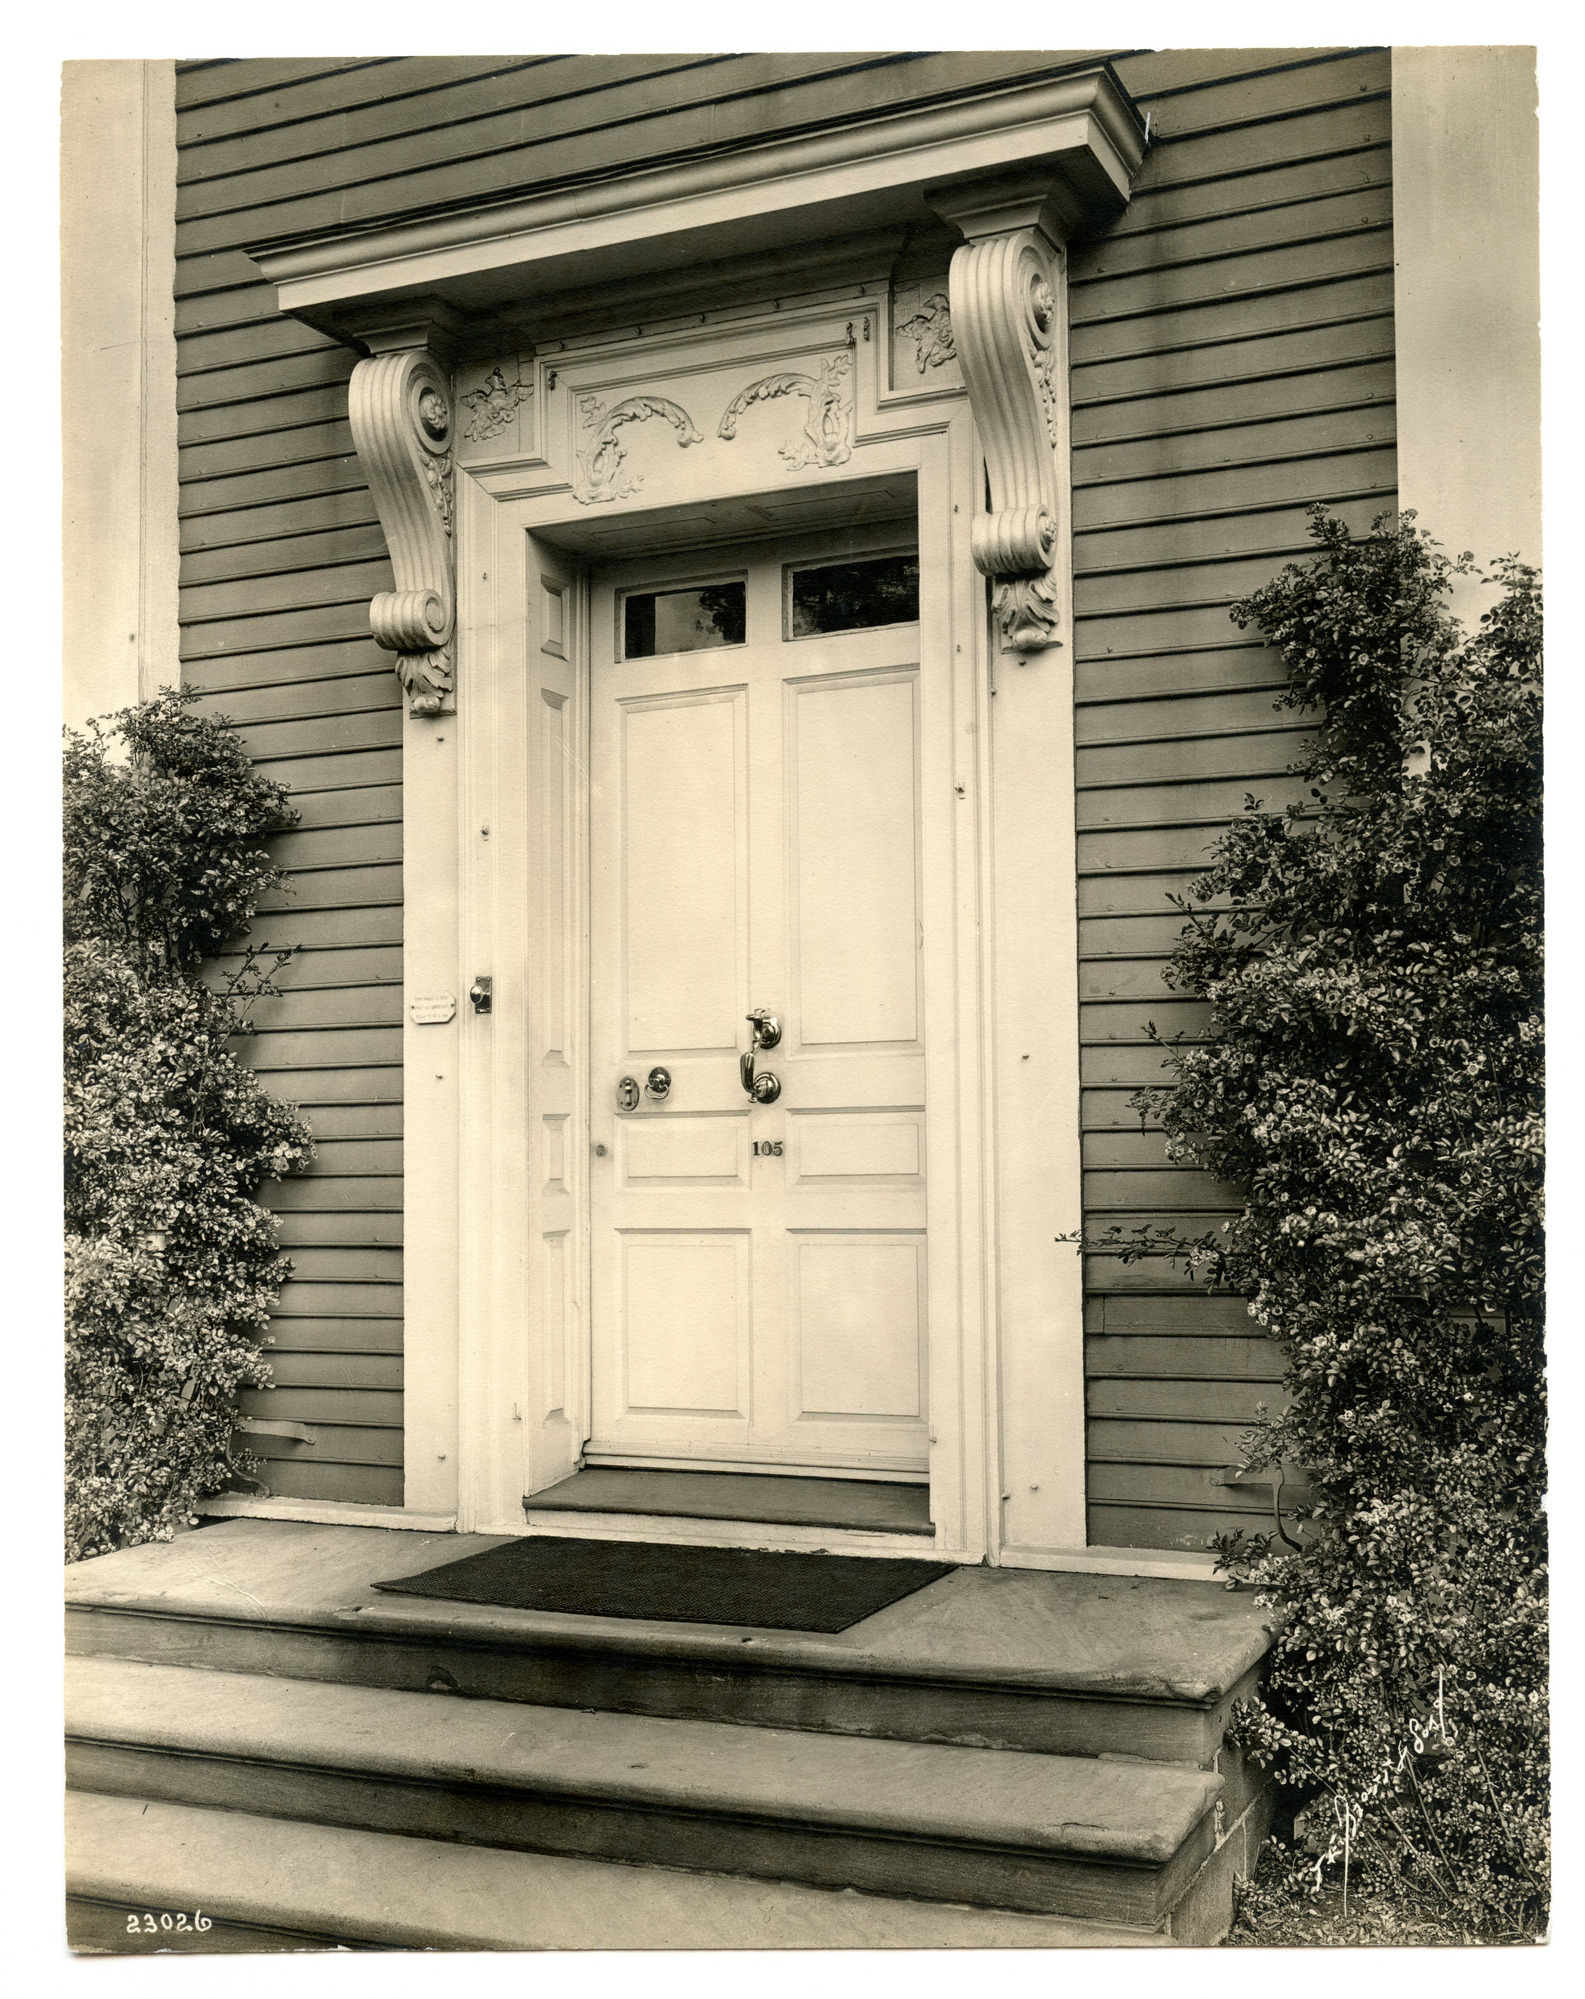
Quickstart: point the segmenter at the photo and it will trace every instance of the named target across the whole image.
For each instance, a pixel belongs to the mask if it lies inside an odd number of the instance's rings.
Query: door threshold
[[[608,1541],[617,1544],[667,1545],[743,1549],[761,1552],[814,1553],[848,1556],[972,1562],[976,1557],[939,1546],[931,1536],[654,1515],[535,1511],[531,1501],[524,1509],[522,1527],[497,1527],[494,1532],[534,1537]]]
[[[803,1528],[819,1528],[933,1538],[927,1485],[744,1473],[701,1472],[601,1466],[587,1467],[555,1485],[524,1500],[525,1511],[532,1515],[632,1515]]]

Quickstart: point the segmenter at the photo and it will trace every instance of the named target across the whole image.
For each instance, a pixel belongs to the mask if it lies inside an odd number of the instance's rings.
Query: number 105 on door
[[[772,1141],[754,1141],[752,1147],[753,1157],[779,1157],[783,1155],[784,1147],[784,1142],[780,1140]]]

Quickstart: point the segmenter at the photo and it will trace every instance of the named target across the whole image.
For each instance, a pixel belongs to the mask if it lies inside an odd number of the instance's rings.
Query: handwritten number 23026
[[[212,1920],[197,1911],[190,1918],[186,1912],[164,1912],[157,1916],[151,1912],[128,1912],[126,1926],[127,1934],[156,1934],[160,1932],[206,1932],[212,1928]]]

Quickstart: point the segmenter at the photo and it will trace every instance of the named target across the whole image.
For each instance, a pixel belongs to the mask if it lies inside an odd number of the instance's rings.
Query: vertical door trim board
[[[520,1408],[526,1357],[503,1341],[496,1311],[504,1246],[499,1240],[501,1217],[521,1210],[523,1188],[512,1152],[504,1147],[512,1120],[496,1116],[497,1099],[517,1065],[517,997],[525,952],[521,911],[501,907],[501,880],[521,840],[522,813],[511,813],[500,783],[503,739],[518,737],[525,703],[521,634],[499,615],[498,578],[505,524],[471,480],[458,476],[459,596],[466,595],[467,612],[459,612],[458,743],[460,773],[457,826],[460,897],[456,988],[459,993],[458,1097],[459,1111],[457,1502],[459,1531],[485,1511],[499,1472],[500,1412]],[[467,994],[480,975],[492,982],[491,1012],[480,1014]]]
[[[533,1364],[543,1311],[536,1248],[546,1189],[541,1074],[534,1038],[546,1016],[540,943],[542,800],[536,764],[544,722],[534,669],[535,546],[521,519],[466,476],[458,492],[461,670],[468,676],[459,701],[461,779],[457,847],[461,900],[456,985],[463,994],[481,974],[492,981],[488,1014],[462,1001],[457,1059],[458,1144],[456,1417],[457,1513],[461,1531],[521,1532],[524,1495],[572,1469],[577,1455],[547,1476],[535,1476],[544,1372]],[[586,699],[574,699],[566,768],[573,789],[567,821],[575,834],[563,877],[574,887],[563,916],[562,945],[575,992],[586,992],[584,849],[575,832],[587,819]],[[585,1036],[576,1008],[568,1011],[570,1088],[561,1164],[575,1202],[583,1202],[587,1074]],[[587,1365],[580,1330],[585,1287],[580,1275],[588,1227],[583,1217],[571,1231],[566,1374],[574,1425],[584,1421],[577,1369]],[[575,604],[569,637],[579,646],[586,621]],[[425,1258],[442,1253],[425,1233],[412,1239]]]
[[[459,713],[415,714],[402,708],[403,854],[403,1162],[405,1194],[403,1275],[404,1511],[454,1513],[458,1503],[458,1402],[462,1344],[459,1319],[465,1207],[461,1173],[461,1048],[468,1022],[461,914],[467,889],[460,837],[462,761]],[[486,677],[491,633],[471,617],[456,640],[470,678]],[[459,535],[476,556],[488,518],[481,517],[471,482],[458,479]],[[417,1000],[438,998],[454,1002],[449,1020],[420,1020]],[[472,584],[459,563],[459,585]]]
[[[1083,1228],[1074,713],[1075,688],[1068,382],[1069,321],[1066,247],[1049,241],[1051,437],[1042,425],[1025,446],[1049,484],[1053,537],[1046,575],[1056,601],[1047,632],[1007,632],[1005,611],[987,637],[992,670],[986,906],[993,917],[986,962],[992,997],[985,1098],[995,1108],[996,1378],[989,1392],[1000,1446],[992,1537],[1000,1564],[1045,1568],[1087,1545],[1082,1256],[1072,1238]],[[991,571],[991,597],[1028,580]],[[981,245],[970,229],[972,249],[956,253],[965,262]]]

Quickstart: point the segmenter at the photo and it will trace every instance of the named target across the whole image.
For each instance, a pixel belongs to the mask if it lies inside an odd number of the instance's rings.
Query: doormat
[[[391,1593],[574,1615],[837,1633],[950,1573],[954,1564],[903,1558],[878,1558],[533,1536],[410,1576],[377,1583],[375,1588]]]

